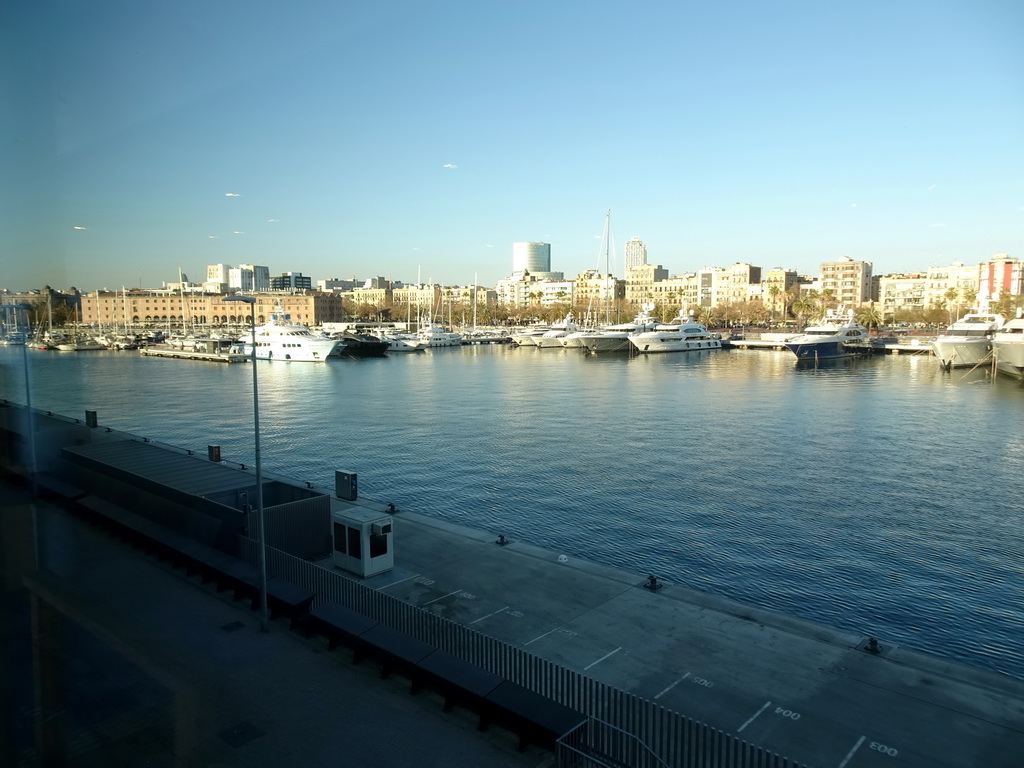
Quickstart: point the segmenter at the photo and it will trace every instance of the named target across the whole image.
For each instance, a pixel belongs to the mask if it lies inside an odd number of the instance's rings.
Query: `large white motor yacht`
[[[994,334],[992,339],[993,353],[998,371],[1020,379],[1024,379],[1024,317],[1019,309],[1017,316],[1007,322],[998,330]]]
[[[328,357],[337,355],[343,342],[315,334],[308,327],[291,321],[291,317],[278,304],[273,312],[269,321],[255,329],[256,351],[256,359],[279,360],[298,362],[325,362]],[[250,334],[243,334],[245,354],[252,355],[252,340]]]
[[[797,356],[798,360],[816,360],[837,358],[872,352],[868,330],[854,320],[854,310],[849,309],[844,320],[841,307],[835,310],[828,310],[825,316],[819,323],[807,327],[802,334],[785,342],[785,346]]]
[[[968,313],[948,327],[945,333],[934,340],[931,344],[933,352],[944,368],[973,367],[987,358],[992,350],[992,335],[1004,325],[1005,319],[1000,315],[978,309]]]
[[[430,347],[458,346],[462,344],[462,336],[458,333],[445,331],[442,327],[437,326],[430,322],[424,322],[416,333],[416,337],[421,346],[425,348]]]
[[[646,303],[641,305],[641,309],[637,316],[630,322],[610,325],[601,330],[580,334],[577,338],[581,340],[581,346],[592,352],[613,352],[630,350],[630,337],[643,332],[651,330],[656,327],[657,322],[652,315],[654,304]]]
[[[639,353],[657,353],[680,352],[722,348],[721,339],[711,335],[705,326],[695,321],[692,309],[687,317],[678,317],[671,323],[658,325],[652,330],[641,332],[629,337],[629,342]]]
[[[563,345],[561,340],[565,337],[580,330],[579,325],[575,323],[572,312],[569,312],[563,321],[553,324],[551,329],[538,336],[534,339],[536,346],[543,348],[548,348],[552,347],[561,348]]]

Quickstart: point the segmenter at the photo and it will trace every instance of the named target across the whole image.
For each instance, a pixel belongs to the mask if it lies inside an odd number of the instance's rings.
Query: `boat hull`
[[[623,333],[621,334],[595,334],[584,337],[582,346],[591,352],[600,353],[629,351],[631,347],[628,334]]]
[[[824,341],[815,343],[799,342],[786,342],[785,347],[794,353],[798,360],[813,360],[832,359],[860,355],[869,352],[870,348],[863,346],[856,346],[845,344],[840,341]]]
[[[257,345],[255,356],[257,360],[273,360],[292,362],[325,362],[327,358],[338,355],[339,342],[331,342],[327,344],[317,344],[313,346],[298,346],[290,348],[273,348]],[[251,342],[244,345],[244,354],[252,356]]]
[[[1024,379],[1024,343],[1018,342],[994,342],[993,347],[993,353],[997,362],[996,367],[999,372],[1020,379]]]
[[[932,342],[932,349],[935,356],[944,368],[972,367],[981,363],[990,357],[992,346],[991,341],[986,338],[977,338],[971,339],[951,337],[939,338]]]
[[[695,340],[672,336],[663,337],[640,335],[629,338],[630,343],[635,347],[637,351],[644,354],[669,353],[721,349],[722,345],[719,339],[699,339]]]

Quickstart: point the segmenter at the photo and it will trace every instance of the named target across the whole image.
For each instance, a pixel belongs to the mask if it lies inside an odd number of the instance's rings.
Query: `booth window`
[[[348,527],[348,555],[356,559],[361,559],[361,552],[360,529],[353,527]]]
[[[371,534],[369,541],[370,541],[370,558],[381,556],[387,554],[388,550],[388,536],[385,534]]]
[[[346,553],[346,533],[345,535],[346,526],[340,523],[335,522],[333,525],[333,529],[334,549],[339,552]]]

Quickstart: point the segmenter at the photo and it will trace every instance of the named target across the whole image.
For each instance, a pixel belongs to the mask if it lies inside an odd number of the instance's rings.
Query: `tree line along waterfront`
[[[510,326],[559,320],[571,312],[579,323],[590,325],[629,320],[643,304],[654,305],[654,315],[664,321],[691,313],[709,327],[805,325],[838,306],[855,309],[858,321],[870,328],[891,325],[943,327],[983,300],[989,302],[990,310],[1011,318],[1024,303],[1024,270],[1019,260],[999,253],[991,261],[972,266],[955,265],[907,275],[871,276],[871,263],[845,259],[823,263],[819,278],[802,276],[791,270],[762,268],[742,263],[670,277],[661,266],[644,264],[628,268],[625,280],[590,270],[571,280],[542,279],[524,269],[490,288],[476,285],[447,286],[434,283],[405,284],[379,277],[361,281],[319,281],[319,287],[245,291],[257,297],[257,322],[265,322],[278,306],[304,325],[351,321],[414,322],[425,319],[461,327],[473,325]],[[222,283],[193,283],[184,278],[157,288],[83,291],[45,288],[17,293],[0,291],[0,305],[27,305],[31,327],[63,327],[77,322],[92,327],[173,328],[245,325],[250,317],[224,298],[239,292]],[[0,320],[9,325],[9,311]]]

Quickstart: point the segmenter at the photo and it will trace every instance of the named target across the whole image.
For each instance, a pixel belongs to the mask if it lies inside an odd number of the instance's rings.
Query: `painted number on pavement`
[[[898,750],[892,747],[876,742],[870,742],[870,749],[895,758],[898,754]]]

